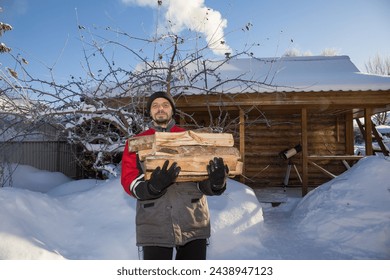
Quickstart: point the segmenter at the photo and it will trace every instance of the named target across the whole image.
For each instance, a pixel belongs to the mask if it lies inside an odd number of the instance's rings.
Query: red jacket
[[[136,196],[130,191],[130,186],[133,181],[141,175],[138,167],[137,169],[137,154],[134,152],[128,152],[128,140],[126,143],[123,154],[122,160],[121,183],[125,191],[132,196]],[[135,136],[142,136],[151,135],[155,134],[156,130],[151,128]],[[186,130],[176,125],[174,125],[170,130],[170,132],[182,132]]]

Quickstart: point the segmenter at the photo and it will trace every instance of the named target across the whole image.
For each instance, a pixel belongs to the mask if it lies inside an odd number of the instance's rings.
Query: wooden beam
[[[372,109],[370,108],[365,108],[364,118],[365,122],[364,124],[365,128],[365,146],[366,154],[367,156],[372,155],[374,154],[373,150],[372,139],[372,123],[371,119],[372,113]]]
[[[390,111],[390,104],[385,104],[382,106],[377,106],[373,108],[373,112],[372,113],[373,115],[379,113]],[[359,118],[363,118],[364,116],[364,110],[359,108],[358,110],[356,107],[353,111],[353,118],[355,119]]]
[[[307,109],[302,107],[301,112],[301,139],[302,145],[301,143],[302,149],[302,196],[305,196],[308,192],[308,149],[307,128]]]
[[[332,178],[336,178],[337,176],[332,173],[328,171],[324,168],[313,162],[309,161],[308,163],[314,166],[324,173],[325,174]]]
[[[346,119],[345,136],[346,154],[351,155],[355,154],[354,153],[354,139],[353,120],[353,115],[352,110],[350,111],[345,113]]]
[[[364,127],[364,126],[361,122],[359,118],[357,118],[355,119],[358,125],[360,131],[362,135],[363,139],[366,139],[366,133]]]
[[[240,121],[239,125],[240,145],[239,143],[240,147],[241,161],[242,161],[244,165],[243,168],[243,176],[240,177],[240,181],[243,183],[245,183],[245,113],[243,109],[240,109],[239,111],[239,115]]]
[[[315,108],[321,110],[325,110],[331,108],[353,109],[366,107],[377,108],[383,108],[390,105],[390,91],[343,91],[316,92],[266,92],[258,93],[222,94],[218,93],[205,95],[185,95],[185,97],[179,97],[176,101],[176,106],[181,109],[202,108],[206,104],[211,107],[246,106],[273,106],[277,108],[284,107],[293,107],[300,108],[304,107],[308,109]]]
[[[308,156],[308,159],[316,161],[315,160],[321,161],[319,160],[359,160],[364,157],[363,156],[355,155],[312,155]]]

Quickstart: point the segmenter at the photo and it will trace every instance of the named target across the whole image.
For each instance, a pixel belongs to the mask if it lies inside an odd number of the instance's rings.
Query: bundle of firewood
[[[196,182],[207,179],[207,166],[214,157],[222,157],[229,170],[229,178],[242,174],[243,163],[242,165],[240,154],[237,148],[233,147],[234,141],[232,134],[224,133],[202,133],[190,131],[176,133],[162,132],[157,132],[153,135],[135,137],[128,139],[129,152],[137,152],[141,161],[143,162],[145,173],[145,179],[149,179],[153,170],[159,166],[161,167],[167,159],[171,163],[176,162],[181,169],[177,182],[193,181]]]

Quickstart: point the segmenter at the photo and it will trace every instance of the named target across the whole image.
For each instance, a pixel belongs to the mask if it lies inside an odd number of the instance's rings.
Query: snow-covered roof
[[[384,76],[360,73],[358,69],[351,61],[349,56],[303,56],[301,57],[261,58],[248,58],[232,59],[220,66],[220,62],[209,62],[205,64],[208,69],[216,69],[213,73],[218,74],[218,78],[211,75],[207,75],[207,81],[208,89],[212,88],[222,81],[233,80],[217,87],[214,91],[230,93],[247,92],[284,92],[337,91],[347,91],[390,90],[390,76]],[[247,80],[256,81],[262,83],[248,87],[248,83],[237,82],[237,77],[241,80]],[[196,94],[196,92],[186,92],[186,94]]]
[[[347,55],[340,56],[309,56],[265,58],[234,58],[227,60],[214,61],[206,60],[182,61],[174,66],[172,88],[178,90],[173,95],[189,95],[221,93],[242,93],[293,92],[350,91],[385,91],[390,90],[390,76],[361,73]],[[141,91],[147,96],[155,91],[164,90],[168,66],[164,60],[151,63],[140,63],[134,71],[136,78],[142,77],[141,73],[145,73],[146,79],[141,78],[135,85],[138,91],[133,93],[131,88],[127,91],[122,87],[114,86],[114,84],[99,84],[99,88],[92,88],[90,92],[84,94],[95,97],[108,98],[128,94],[136,94]],[[155,77],[154,81],[149,81],[150,76]],[[154,70],[150,72],[153,64]],[[147,85],[145,89],[142,85]]]

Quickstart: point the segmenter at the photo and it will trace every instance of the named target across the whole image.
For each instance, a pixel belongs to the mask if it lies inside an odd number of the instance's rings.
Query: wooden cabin
[[[308,56],[299,57],[230,59],[222,61],[186,64],[187,70],[186,74],[192,84],[187,86],[181,84],[181,79],[176,79],[171,91],[176,103],[177,111],[177,123],[189,129],[211,128],[215,131],[233,133],[236,147],[240,150],[243,163],[243,175],[236,179],[254,188],[289,186],[302,187],[302,195],[307,194],[309,188],[318,186],[341,174],[364,156],[354,154],[354,126],[358,124],[364,136],[367,156],[377,153],[373,148],[373,141],[382,142],[370,118],[374,113],[390,111],[390,76],[372,75],[361,73],[348,56]],[[108,105],[125,108],[129,106],[139,108],[140,112],[145,110],[147,96],[142,100],[125,97],[105,100]],[[287,159],[280,156],[282,152],[291,149],[298,145],[303,149]],[[388,155],[388,149],[382,144],[380,153]],[[160,81],[164,83],[163,73]]]
[[[366,155],[374,154],[372,146],[375,129],[370,117],[375,113],[390,110],[390,77],[362,74],[347,56],[324,57],[320,55],[310,57],[288,57],[273,59],[232,59],[216,69],[217,75],[207,77],[207,89],[187,92],[178,96],[174,96],[179,114],[177,121],[189,129],[203,127],[224,127],[224,132],[233,133],[236,145],[239,149],[244,163],[243,176],[237,179],[254,188],[280,186],[302,186],[302,196],[308,192],[308,188],[318,186],[344,172],[363,156],[354,154],[354,136],[353,131],[355,119],[364,118],[363,132],[368,131],[373,133],[365,133]],[[287,159],[281,158],[281,153],[298,145],[302,147],[301,151]],[[260,82],[256,84],[239,83],[235,85],[238,76],[240,81],[245,79]],[[226,81],[231,79],[231,83],[216,84],[221,80]],[[290,175],[286,183],[286,174]]]

